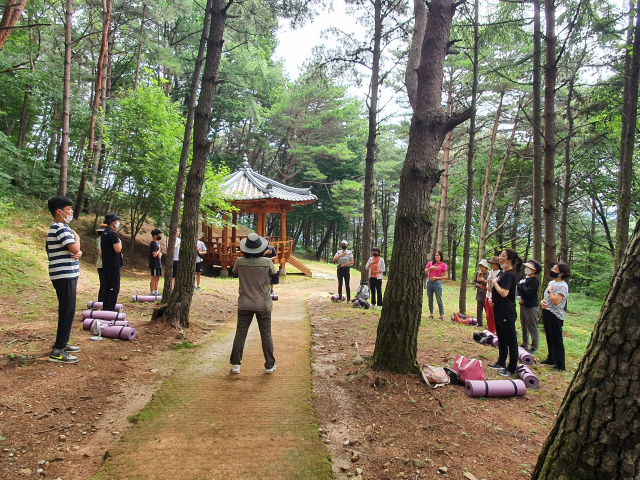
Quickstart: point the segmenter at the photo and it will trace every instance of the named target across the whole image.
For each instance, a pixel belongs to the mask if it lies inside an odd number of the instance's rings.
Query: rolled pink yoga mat
[[[103,307],[103,302],[93,301],[89,301],[87,304],[87,308],[90,309],[102,309]],[[122,311],[123,309],[123,305],[118,303],[115,308],[116,311]]]
[[[133,340],[137,334],[136,329],[128,326],[115,326],[107,326],[103,329],[102,334],[103,337],[120,339],[123,340]]]
[[[162,295],[132,295],[132,302],[152,302],[159,301],[162,299]]]
[[[539,380],[536,375],[532,373],[528,366],[523,364],[519,364],[516,369],[516,372],[520,378],[525,384],[526,388],[534,388],[534,389],[539,387]]]
[[[126,320],[126,313],[118,312],[107,311],[97,310],[84,310],[82,316],[83,314],[83,319],[91,318],[92,319],[100,319],[109,321],[114,320]]]
[[[482,397],[503,397],[524,396],[526,392],[526,387],[524,381],[517,379],[519,380],[466,380],[465,385],[465,389],[468,396],[473,398]]]
[[[494,347],[498,347],[499,345],[499,340],[497,336],[495,335],[494,335],[492,340],[492,344]]]
[[[100,321],[103,325],[108,326],[113,326],[111,325],[120,326],[124,326],[129,327],[130,323],[125,320],[115,320],[93,319],[88,318],[83,320],[83,330],[92,330],[93,325],[96,321]]]
[[[271,299],[274,301],[278,301],[278,294],[271,294]]]
[[[528,351],[521,347],[517,347],[519,348],[519,357],[520,361],[527,365],[531,365],[535,363],[535,359],[534,358]]]

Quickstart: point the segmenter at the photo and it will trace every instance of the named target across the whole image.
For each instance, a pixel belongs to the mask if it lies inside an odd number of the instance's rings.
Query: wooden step
[[[302,263],[299,260],[292,256],[287,257],[287,263],[289,263],[294,267],[299,270],[307,276],[312,276],[312,274],[311,270]]]

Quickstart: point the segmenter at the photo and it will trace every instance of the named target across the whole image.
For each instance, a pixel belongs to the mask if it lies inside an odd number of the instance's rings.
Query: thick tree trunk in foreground
[[[370,93],[368,113],[368,135],[366,147],[364,188],[363,224],[362,237],[362,249],[361,256],[362,260],[361,281],[368,281],[368,273],[365,266],[371,252],[371,235],[373,219],[373,207],[372,202],[374,178],[374,168],[376,148],[379,80],[380,56],[382,29],[382,0],[374,0],[374,29],[372,70],[370,82]]]
[[[88,136],[88,148],[86,153],[79,187],[74,210],[74,218],[78,218],[81,211],[83,198],[92,157],[94,149],[95,130],[102,87],[103,67],[108,45],[108,36],[113,0],[104,0],[103,7],[103,26],[101,46],[97,67],[97,76],[95,84],[95,89],[92,107],[92,111]]]
[[[0,50],[11,33],[14,26],[20,18],[27,3],[27,0],[7,0],[5,4],[2,18],[0,21]]]
[[[544,283],[548,281],[550,272],[556,261],[556,209],[555,184],[555,96],[557,69],[556,54],[555,13],[555,0],[545,0],[546,28],[546,34],[545,38],[546,46],[545,82],[544,129],[544,175],[543,179],[544,213]]]
[[[66,0],[65,5],[65,52],[64,63],[63,86],[63,106],[62,129],[62,135],[60,151],[60,167],[58,195],[66,196],[68,171],[69,149],[70,123],[70,95],[72,43],[72,22],[73,4],[72,0]]]
[[[181,226],[182,240],[180,250],[180,260],[175,287],[168,305],[167,314],[168,320],[184,327],[189,327],[189,312],[194,289],[196,245],[199,228],[200,200],[210,146],[209,133],[211,113],[215,95],[223,46],[228,4],[221,0],[214,0],[211,5],[211,24],[208,36],[202,83],[194,118],[193,156],[185,187],[183,214]]]
[[[389,269],[389,280],[385,293],[383,310],[378,327],[375,351],[373,356],[374,368],[401,373],[415,372],[419,367],[417,363],[417,339],[422,311],[424,268],[427,262],[426,239],[435,222],[433,209],[429,201],[430,194],[439,180],[438,154],[447,133],[471,116],[470,110],[458,115],[448,116],[443,110],[441,100],[444,64],[455,5],[452,0],[431,0],[430,13],[421,50],[421,59],[417,70],[418,80],[418,95],[410,128],[408,148],[400,180],[400,189],[394,237],[394,250]]]
[[[559,410],[555,424],[542,449],[532,480],[576,479],[585,480],[614,479],[619,480],[640,479],[640,450],[637,445],[640,434],[640,405],[637,400],[640,396],[640,332],[638,318],[640,307],[640,227],[639,223],[623,257],[596,324],[588,347]]]
[[[619,267],[628,241],[629,231],[631,188],[633,176],[633,160],[637,115],[640,62],[640,0],[636,8],[636,24],[633,39],[632,51],[627,50],[627,58],[625,64],[625,77],[623,99],[622,130],[621,139],[619,181],[618,179],[619,191],[616,230],[615,261],[615,268]],[[632,56],[629,61],[628,55]]]
[[[534,0],[534,37],[533,65],[532,80],[533,84],[532,105],[533,153],[533,181],[532,204],[533,238],[533,260],[542,261],[542,214],[542,159],[543,155],[542,148],[541,121],[541,37],[542,39],[540,19],[541,15],[540,0]]]
[[[207,46],[207,41],[211,20],[211,12],[212,0],[208,0],[203,24],[203,28],[191,83],[187,116],[178,173],[174,195],[174,201],[170,220],[166,254],[164,284],[162,302],[167,303],[171,297],[172,291],[173,259],[175,243],[180,216],[180,210],[186,173],[186,166],[191,148],[191,139],[193,128],[197,92],[200,82],[201,70]]]
[[[475,0],[474,5],[474,39],[473,62],[473,75],[471,101],[471,107],[472,113],[470,118],[468,151],[467,164],[467,183],[464,236],[463,245],[463,260],[460,278],[459,309],[460,313],[466,313],[466,300],[469,265],[472,216],[473,210],[473,181],[474,173],[473,162],[475,154],[476,112],[477,97],[478,75],[479,27],[479,1]]]

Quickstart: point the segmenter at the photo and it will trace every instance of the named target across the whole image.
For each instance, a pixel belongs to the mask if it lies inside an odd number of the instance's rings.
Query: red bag
[[[459,374],[459,379],[460,383],[464,384],[466,380],[484,380],[484,370],[482,361],[475,359],[467,359],[463,356],[457,355],[452,368]]]
[[[478,321],[476,318],[462,314],[458,313],[454,313],[451,318],[452,323],[459,323],[467,325],[477,325]]]

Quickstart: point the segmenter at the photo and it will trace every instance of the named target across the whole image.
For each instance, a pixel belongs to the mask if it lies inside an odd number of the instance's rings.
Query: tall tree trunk
[[[368,280],[368,271],[364,267],[369,257],[371,249],[371,238],[373,215],[373,206],[374,168],[376,149],[378,101],[380,59],[381,53],[382,21],[382,0],[374,0],[374,28],[373,49],[372,70],[370,82],[370,93],[368,113],[368,135],[366,147],[363,219],[362,241],[361,246],[361,256],[362,260],[361,281]]]
[[[30,86],[27,86],[25,90],[23,105],[20,120],[20,125],[18,137],[16,147],[19,149],[23,148],[27,133],[29,120],[28,115],[28,106],[30,94]]]
[[[182,240],[180,250],[180,257],[187,260],[179,263],[175,287],[168,305],[167,313],[168,319],[183,327],[189,327],[189,312],[194,288],[196,245],[199,226],[200,200],[210,146],[209,133],[211,113],[215,96],[224,39],[224,34],[227,16],[227,9],[231,3],[227,4],[224,0],[214,0],[211,4],[211,23],[208,37],[201,88],[194,117],[194,132],[192,161],[187,177],[184,196],[183,218],[181,224]]]
[[[437,233],[435,245],[436,245],[435,249],[439,251],[444,250],[444,238],[446,221],[447,207],[448,181],[450,162],[450,154],[452,131],[451,131],[446,134],[443,150],[443,166],[444,170],[441,187],[441,197],[440,206],[437,229]],[[453,70],[452,68],[449,80],[448,93],[447,114],[451,115],[453,102],[452,98],[453,86]]]
[[[615,269],[619,268],[628,241],[629,231],[631,188],[633,176],[633,166],[638,99],[638,95],[640,64],[640,0],[636,8],[636,24],[633,36],[633,45],[632,49],[627,48],[627,56],[632,55],[631,59],[626,58],[625,69],[625,79],[623,97],[623,106],[619,177],[618,182],[619,188],[616,226]],[[630,13],[630,18],[633,14],[633,9]]]
[[[571,102],[573,97],[574,87],[578,66],[574,69],[569,80],[566,109],[567,125],[567,130],[564,148],[564,171],[563,192],[561,206],[560,222],[558,230],[560,246],[559,251],[559,261],[568,263],[568,250],[567,225],[568,217],[569,197],[571,185],[571,144],[574,127],[574,122]]]
[[[146,12],[146,4],[143,4],[143,8],[141,21],[140,32],[140,40],[138,50],[136,68],[134,84],[134,92],[137,88],[141,61],[142,49],[144,34],[144,27]],[[205,12],[205,16],[207,15]],[[205,20],[206,23],[206,17]]]
[[[164,284],[162,301],[167,303],[171,297],[172,292],[173,258],[175,247],[175,243],[180,216],[180,210],[186,173],[186,167],[191,147],[191,138],[193,129],[196,100],[204,58],[207,47],[207,37],[211,23],[211,16],[213,0],[208,0],[205,10],[202,33],[191,82],[187,115],[179,166],[170,221],[166,256]]]
[[[479,1],[474,0],[474,22],[473,26],[474,34],[473,59],[473,76],[471,92],[471,107],[472,113],[470,119],[467,164],[467,183],[464,232],[462,265],[460,279],[460,286],[459,303],[458,308],[460,313],[466,313],[466,295],[469,269],[470,247],[473,207],[473,179],[474,173],[473,162],[475,154],[476,113],[478,77],[479,23]]]
[[[557,70],[556,55],[555,12],[555,0],[545,0],[546,32],[545,38],[546,48],[544,121],[544,173],[543,184],[544,206],[544,278],[548,281],[551,269],[556,262],[556,209],[555,186],[555,95]]]
[[[418,96],[411,122],[407,152],[400,179],[400,188],[394,238],[394,253],[390,261],[389,276],[381,318],[378,325],[375,351],[373,356],[374,368],[402,373],[418,371],[417,356],[417,334],[421,322],[424,272],[427,261],[426,239],[434,223],[433,210],[429,200],[431,192],[439,180],[438,154],[447,133],[471,116],[471,110],[450,117],[443,111],[441,99],[444,65],[448,47],[451,24],[456,5],[453,0],[431,0],[430,13],[422,46],[420,63],[417,70],[418,80]]]
[[[2,19],[0,21],[0,50],[11,33],[14,26],[20,18],[28,0],[6,0],[4,7]]]
[[[593,331],[589,345],[561,405],[554,425],[546,440],[531,480],[579,479],[584,480],[615,479],[636,479],[640,477],[640,450],[638,446],[640,405],[637,401],[640,390],[640,345],[638,333],[638,313],[640,305],[640,224],[638,222],[633,236],[625,252]]]
[[[328,244],[331,237],[334,231],[336,226],[336,222],[332,221],[326,231],[324,235],[316,252],[315,256],[317,260],[320,260],[325,249]]]
[[[96,122],[100,98],[100,93],[102,86],[102,80],[104,60],[107,50],[108,36],[113,0],[103,0],[103,26],[101,46],[97,67],[97,76],[95,84],[95,90],[92,105],[92,110],[88,136],[88,146],[85,158],[79,187],[74,210],[74,218],[78,219],[81,209],[89,170],[94,148]]]
[[[542,257],[542,170],[542,161],[543,153],[542,149],[541,102],[541,40],[542,36],[541,27],[541,7],[540,9],[541,0],[533,0],[534,8],[534,36],[533,67],[532,78],[533,82],[532,105],[533,153],[533,169],[532,173],[533,179],[532,206],[533,234],[533,258],[541,262]]]

